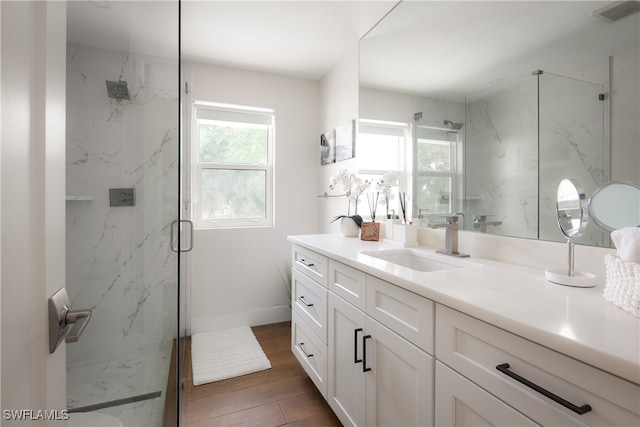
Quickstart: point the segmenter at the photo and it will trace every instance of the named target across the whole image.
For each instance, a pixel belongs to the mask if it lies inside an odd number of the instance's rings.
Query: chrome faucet
[[[473,221],[474,225],[474,229],[478,229],[482,233],[486,233],[488,225],[495,226],[501,225],[503,223],[500,221],[490,221],[488,222],[486,221],[487,215],[478,215],[474,217]]]
[[[445,228],[445,249],[436,251],[438,253],[459,257],[469,257],[469,254],[463,254],[458,252],[458,216],[445,216],[445,223],[430,224],[430,228]]]

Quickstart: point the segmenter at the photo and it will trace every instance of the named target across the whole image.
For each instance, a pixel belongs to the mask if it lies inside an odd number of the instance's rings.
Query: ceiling
[[[316,1],[298,0],[217,1],[182,0],[180,40],[178,36],[178,3],[174,1],[79,1],[68,2],[68,38],[71,43],[177,59],[179,39],[182,60],[213,64],[314,80],[320,79],[344,57],[358,47],[359,40],[375,26],[362,43],[361,56],[361,78],[364,85],[402,92],[427,93],[445,99],[473,92],[493,78],[508,79],[536,69],[545,69],[547,63],[559,64],[564,58],[575,62],[577,55],[584,55],[586,61],[604,57],[613,49],[620,48],[619,40],[606,35],[613,26],[590,16],[592,12],[610,1],[449,1],[405,0],[377,26],[378,22],[399,3],[395,0]],[[630,40],[638,43],[639,13],[616,24],[624,23],[635,34]],[[559,44],[560,37],[568,44]]]
[[[380,0],[322,1],[289,0],[281,1],[260,0],[256,1],[223,1],[183,0],[181,6],[181,55],[183,60],[220,65],[302,78],[318,80],[351,51],[357,48],[359,39],[381,19],[397,2]],[[68,38],[70,42],[95,47],[174,58],[178,51],[178,3],[174,1],[156,1],[72,1],[68,3]]]
[[[637,50],[640,36],[640,14],[631,15],[612,23],[594,17],[593,12],[612,3],[612,1],[404,1],[362,40],[360,53],[361,85],[395,92],[425,95],[439,99],[464,100],[465,96],[487,88],[496,83],[512,80],[538,70],[584,79],[583,73],[591,66],[605,63],[610,55],[633,48]]]

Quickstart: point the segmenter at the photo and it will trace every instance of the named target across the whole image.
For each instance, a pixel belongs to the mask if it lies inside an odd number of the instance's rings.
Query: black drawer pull
[[[580,415],[584,414],[592,410],[591,406],[587,404],[581,406],[577,406],[567,401],[530,381],[509,370],[510,365],[507,363],[496,365],[496,369],[521,383],[530,388],[547,397]]]
[[[360,332],[364,330],[362,328],[358,328],[354,330],[354,364],[360,363],[364,361],[362,359],[358,359],[357,353],[358,343],[358,332]]]
[[[315,304],[311,303],[307,303],[304,299],[304,296],[299,296],[298,299],[299,300],[306,306],[309,307],[311,307]]]
[[[370,336],[372,335],[364,335],[362,340],[363,346],[363,372],[367,372],[372,370],[371,368],[366,366],[366,340],[372,337]]]
[[[308,262],[304,259],[302,258],[298,260],[299,262],[308,267],[313,267],[314,265],[314,263],[310,262]]]
[[[308,353],[305,348],[303,342],[302,342],[298,344],[298,345],[307,358],[313,357],[313,355],[312,353]]]

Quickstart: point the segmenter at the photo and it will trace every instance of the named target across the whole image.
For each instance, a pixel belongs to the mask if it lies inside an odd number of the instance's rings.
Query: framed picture
[[[336,139],[335,148],[335,153],[336,162],[350,159],[355,157],[355,120],[351,120],[350,122],[336,129],[335,141]]]
[[[322,134],[320,138],[321,154],[321,165],[331,164],[336,162],[335,139],[335,129],[329,131]]]

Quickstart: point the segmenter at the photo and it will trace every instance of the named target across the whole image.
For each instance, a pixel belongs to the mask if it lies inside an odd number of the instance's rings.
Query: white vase
[[[341,220],[341,231],[345,237],[356,237],[359,235],[360,229],[354,220],[350,217],[342,217]]]

